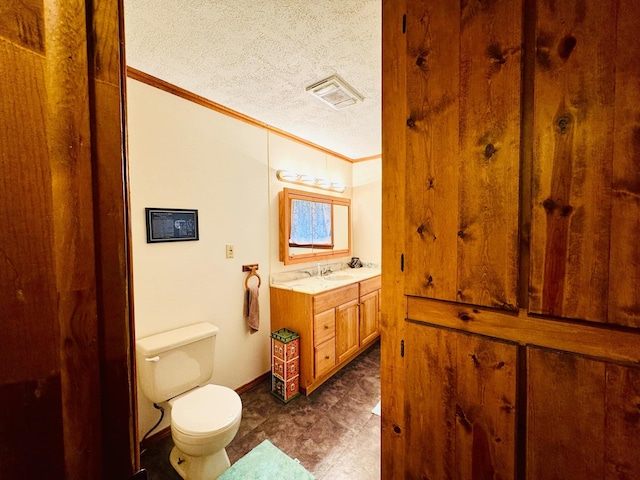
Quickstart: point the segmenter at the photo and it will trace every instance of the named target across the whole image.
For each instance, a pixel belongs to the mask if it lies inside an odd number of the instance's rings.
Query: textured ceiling
[[[127,65],[301,138],[353,159],[377,155],[381,152],[381,0],[181,0],[124,0]],[[307,93],[304,88],[333,74],[337,74],[366,98],[363,102],[337,111]]]

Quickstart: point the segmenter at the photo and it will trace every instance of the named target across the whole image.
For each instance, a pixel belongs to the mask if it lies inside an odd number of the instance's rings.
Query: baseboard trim
[[[239,395],[255,387],[261,383],[265,381],[270,378],[271,372],[269,371],[260,376],[244,385],[239,387],[235,390]]]
[[[140,443],[141,451],[151,446],[169,436],[170,436],[170,427],[168,426],[163,429],[150,436],[144,440]],[[270,377],[271,372],[269,371],[251,381],[235,389],[236,393],[240,395],[253,388],[265,381]]]

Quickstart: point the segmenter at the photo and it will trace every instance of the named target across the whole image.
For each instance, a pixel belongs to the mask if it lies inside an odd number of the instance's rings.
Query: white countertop
[[[283,281],[272,278],[271,283],[271,287],[289,290],[309,294],[316,294],[362,281],[376,276],[381,274],[381,269],[378,267],[363,267],[361,268],[349,268],[337,270],[326,276],[310,276]]]

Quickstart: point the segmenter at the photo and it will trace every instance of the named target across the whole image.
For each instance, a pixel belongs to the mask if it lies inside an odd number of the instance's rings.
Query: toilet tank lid
[[[138,353],[147,356],[154,356],[165,351],[179,347],[183,345],[216,335],[219,331],[218,327],[206,322],[199,323],[160,333],[136,340],[136,349]]]

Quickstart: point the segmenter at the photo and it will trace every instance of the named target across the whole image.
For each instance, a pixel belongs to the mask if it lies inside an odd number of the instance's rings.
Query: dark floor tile
[[[178,474],[170,464],[169,459],[170,452],[173,447],[172,437],[169,436],[152,443],[145,449],[141,451],[141,466],[146,469],[148,475],[147,480],[182,480]]]

